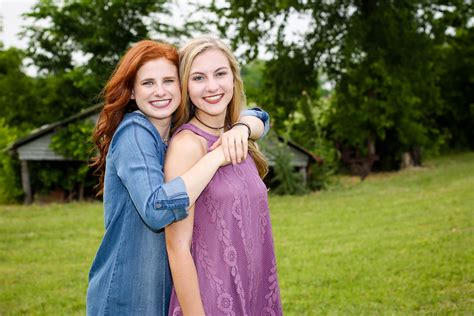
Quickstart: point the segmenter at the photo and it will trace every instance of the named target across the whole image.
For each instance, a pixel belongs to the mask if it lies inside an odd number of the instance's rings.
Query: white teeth
[[[159,101],[154,101],[150,102],[152,105],[157,106],[163,106],[168,104],[169,102],[169,100],[161,100]]]
[[[223,96],[221,95],[217,95],[215,96],[205,97],[205,99],[211,101],[215,101],[221,98]]]

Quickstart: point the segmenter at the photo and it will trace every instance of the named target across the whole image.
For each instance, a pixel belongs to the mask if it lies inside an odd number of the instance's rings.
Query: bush
[[[301,174],[295,171],[291,165],[292,158],[292,154],[287,151],[287,143],[282,143],[276,139],[276,134],[266,136],[275,138],[274,142],[275,146],[270,150],[266,150],[266,152],[274,162],[273,178],[270,179],[270,183],[274,188],[272,192],[279,195],[297,195],[306,193],[306,191]]]
[[[7,127],[5,123],[4,119],[0,119],[0,195],[0,202],[1,204],[17,202],[21,199],[23,192],[21,187],[20,170],[20,165],[18,160],[11,156],[6,152],[3,151],[8,145],[20,136],[18,129]]]
[[[59,130],[53,135],[50,147],[57,153],[74,161],[66,164],[54,166],[55,171],[49,170],[38,173],[43,183],[48,183],[47,189],[51,190],[55,187],[70,192],[70,200],[75,190],[79,191],[77,194],[79,199],[82,199],[85,187],[91,186],[86,180],[90,171],[88,164],[93,147],[94,148],[91,137],[95,125],[89,120],[84,120],[76,123],[72,123]]]

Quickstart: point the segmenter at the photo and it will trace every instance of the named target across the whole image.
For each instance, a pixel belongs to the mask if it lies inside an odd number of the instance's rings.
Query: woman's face
[[[179,105],[181,100],[180,86],[177,67],[171,62],[164,58],[159,58],[147,62],[139,69],[135,78],[131,99],[135,100],[138,107],[151,121],[158,120],[169,119],[175,111]]]
[[[205,51],[197,56],[192,63],[188,85],[188,93],[192,102],[200,111],[213,116],[223,114],[224,116],[228,105],[232,99],[234,86],[234,77],[227,57],[221,50],[213,48]]]

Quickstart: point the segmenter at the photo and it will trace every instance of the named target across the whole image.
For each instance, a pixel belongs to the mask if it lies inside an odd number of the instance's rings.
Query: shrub
[[[17,129],[6,126],[4,119],[0,119],[0,194],[0,204],[17,202],[21,199],[23,192],[21,187],[20,170],[19,161],[3,150],[21,134]]]

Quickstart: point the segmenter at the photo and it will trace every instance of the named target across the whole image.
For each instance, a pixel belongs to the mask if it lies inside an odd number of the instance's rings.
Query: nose
[[[154,91],[154,95],[158,97],[164,96],[166,94],[166,90],[164,88],[162,84],[157,84],[155,89]]]
[[[212,77],[211,77],[207,80],[206,89],[209,92],[214,92],[218,90],[219,86],[219,85],[216,79]]]

